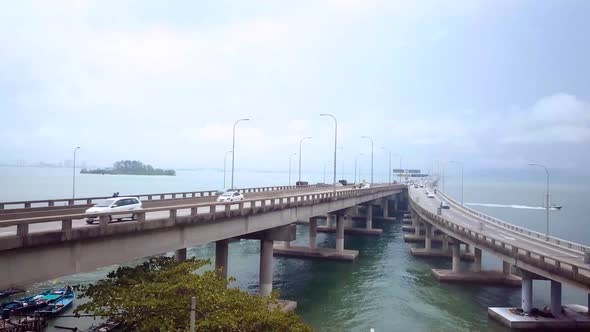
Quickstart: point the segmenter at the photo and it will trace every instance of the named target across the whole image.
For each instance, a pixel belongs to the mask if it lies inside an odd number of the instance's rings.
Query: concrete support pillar
[[[482,266],[482,251],[480,248],[474,247],[474,271],[477,272],[481,272]]]
[[[442,245],[442,250],[444,251],[448,251],[449,249],[449,238],[447,234],[443,234]]]
[[[326,216],[327,220],[326,218],[327,223],[327,227],[332,228],[334,228],[334,220],[336,217],[335,215],[331,215],[329,214]]]
[[[533,281],[531,277],[528,273],[523,273],[522,277],[521,286],[522,291],[521,300],[521,308],[522,308],[524,312],[529,313],[531,313],[530,312],[532,308],[532,295]]]
[[[186,261],[187,254],[187,250],[186,248],[182,248],[175,251],[174,257],[177,262],[182,262]]]
[[[344,249],[344,217],[342,216],[337,216],[336,238],[336,250],[339,251],[343,251]]]
[[[511,274],[511,264],[509,262],[505,261],[503,261],[503,274],[507,275]]]
[[[228,238],[223,240],[215,241],[215,268],[219,277],[223,278],[227,278],[228,262],[228,246],[229,242]]]
[[[431,224],[427,223],[425,223],[425,248],[426,250],[430,250],[432,247],[432,238],[433,228]]]
[[[316,242],[317,234],[317,219],[314,217],[309,219],[309,248],[313,249],[317,248],[316,247],[317,240]]]
[[[471,252],[471,247],[470,245],[466,243],[465,246],[465,252],[467,253]]]
[[[366,210],[366,229],[372,229],[372,224],[373,208],[371,204],[368,204]]]
[[[273,240],[261,240],[260,257],[259,287],[259,291],[260,295],[265,296],[269,296],[272,291],[272,276],[273,268],[272,270],[273,250]]]
[[[557,317],[561,315],[562,303],[562,287],[561,283],[553,280],[551,280],[551,313],[555,316]]]
[[[383,199],[382,210],[383,208],[383,217],[388,218],[389,216],[389,200],[387,197]]]
[[[283,241],[283,245],[285,248],[289,248],[290,246],[290,241]]]
[[[398,209],[398,196],[395,197],[397,198],[393,201],[394,211],[396,211],[397,213]]]
[[[414,235],[417,236],[421,235],[420,234],[420,228],[421,224],[420,222],[416,222]]]
[[[456,273],[460,272],[460,243],[455,239],[453,244],[452,247],[452,272]]]

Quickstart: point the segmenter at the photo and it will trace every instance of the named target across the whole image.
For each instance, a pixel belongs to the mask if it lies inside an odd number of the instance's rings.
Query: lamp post
[[[332,117],[335,123],[334,145],[334,161],[333,174],[333,178],[334,192],[336,189],[336,180],[337,150],[337,132],[338,126],[337,119],[331,114],[323,113],[319,115],[322,116],[327,116]]]
[[[235,163],[235,132],[236,126],[239,122],[244,121],[248,121],[251,119],[247,118],[243,118],[245,119],[240,119],[234,122],[233,128],[232,143],[232,166],[231,185],[231,189],[234,189],[234,173],[235,167],[234,169]]]
[[[225,191],[226,187],[226,161],[228,153],[231,153],[232,151],[231,149],[230,151],[226,151],[224,155],[224,181],[223,188]]]
[[[450,163],[455,163],[460,165],[461,167],[461,205],[465,204],[464,203],[464,195],[463,197],[464,191],[464,176],[463,178],[464,164],[462,163],[464,162],[451,160]]]
[[[357,181],[357,167],[358,157],[363,155],[365,154],[361,153],[355,156],[355,176],[354,174],[355,178],[354,182],[356,185]]]
[[[304,137],[300,139],[299,150],[299,161],[298,178],[298,182],[301,182],[301,169],[302,151],[302,142],[306,139],[311,139],[312,137],[307,136],[309,137]]]
[[[344,179],[343,170],[344,172],[344,158],[340,158],[342,159],[341,170],[341,179]],[[342,146],[338,147],[337,149],[341,150],[342,154],[340,155],[343,155],[343,151],[344,147]]]
[[[545,199],[546,219],[546,236],[549,236],[549,172],[546,166],[540,164],[534,163],[529,163],[530,166],[534,166],[541,167],[545,170],[546,174],[546,195]]]
[[[288,183],[290,187],[291,184],[291,171],[292,157],[298,154],[296,153],[292,153],[289,157],[289,181]]]
[[[384,147],[382,147],[380,148],[388,152],[389,156],[388,173],[389,179],[389,183],[390,185],[392,181],[391,180],[392,175],[391,158],[392,155],[391,150],[390,150]]]
[[[371,186],[373,185],[373,181],[374,179],[373,174],[374,156],[374,143],[372,138],[368,136],[361,136],[361,138],[369,139],[371,142]]]
[[[79,145],[78,147],[75,148],[73,152],[73,186],[72,191],[73,189],[72,198],[75,199],[75,188],[76,168],[76,153],[78,149],[80,149]]]

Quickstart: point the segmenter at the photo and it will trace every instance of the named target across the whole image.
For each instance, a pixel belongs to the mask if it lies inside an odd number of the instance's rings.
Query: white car
[[[427,195],[428,198],[435,198],[435,196],[433,192],[428,192]]]
[[[450,207],[448,203],[443,201],[441,201],[440,206],[440,208],[445,209],[450,209]]]
[[[227,202],[240,201],[244,200],[244,198],[243,194],[237,191],[232,190],[228,190],[219,196],[216,201],[219,202]]]
[[[120,221],[124,218],[128,218],[135,219],[135,214],[131,211],[140,210],[142,207],[142,203],[137,197],[113,197],[100,202],[85,211],[86,214],[107,213],[111,213],[114,215],[109,216],[110,220],[115,219]],[[99,220],[99,218],[90,216],[85,220],[89,225]]]

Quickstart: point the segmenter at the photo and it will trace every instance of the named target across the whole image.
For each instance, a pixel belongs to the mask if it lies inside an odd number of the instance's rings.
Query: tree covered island
[[[80,174],[93,174],[128,175],[158,175],[175,176],[176,174],[175,170],[170,169],[164,170],[166,169],[155,168],[150,165],[144,165],[141,161],[123,160],[114,163],[112,168],[87,169],[85,168],[81,170]]]

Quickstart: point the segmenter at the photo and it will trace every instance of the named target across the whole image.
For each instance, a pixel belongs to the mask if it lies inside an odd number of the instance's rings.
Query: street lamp
[[[373,184],[373,178],[374,180],[373,173],[374,155],[374,143],[372,138],[368,136],[361,136],[361,138],[369,139],[371,142],[371,187]]]
[[[298,182],[301,182],[301,169],[302,151],[302,142],[306,139],[310,139],[313,137],[304,137],[300,139],[299,150],[299,159]]]
[[[73,152],[73,189],[72,198],[75,199],[75,186],[76,170],[75,172],[76,166],[76,151],[81,148],[79,146],[75,148]]]
[[[292,157],[298,154],[296,153],[292,153],[289,157],[289,187],[291,184],[291,171]]]
[[[226,151],[224,155],[224,181],[223,188],[225,191],[226,187],[226,164],[227,154],[232,152],[232,150],[228,151]]]
[[[332,114],[323,113],[319,115],[322,116],[327,116],[332,117],[335,123],[334,146],[334,163],[333,178],[334,192],[336,189],[336,175],[337,155],[337,132],[338,127],[337,120]]]
[[[345,162],[344,158],[340,158],[342,159],[341,170],[341,179],[344,179],[344,160]],[[343,156],[343,153],[344,147],[342,146],[338,147],[337,149],[341,150]]]
[[[248,121],[251,119],[247,118],[243,118],[245,119],[240,119],[234,122],[233,127],[232,149],[232,168],[231,185],[231,189],[234,189],[234,176],[235,156],[235,132],[236,126],[239,122],[244,121]]]
[[[389,156],[388,174],[389,178],[389,184],[391,184],[392,167],[391,166],[391,157],[392,155],[391,150],[388,149],[384,147],[382,147],[380,148],[388,152]]]
[[[463,198],[464,190],[464,180],[463,182],[464,176],[463,178],[464,164],[462,163],[464,162],[451,160],[450,163],[453,163],[460,164],[461,168],[461,204],[462,206],[464,202]]]
[[[533,163],[529,163],[529,166],[534,166],[541,167],[545,170],[546,174],[546,197],[545,201],[546,215],[546,236],[549,236],[549,173],[548,169],[544,165]]]
[[[356,185],[357,181],[357,164],[358,158],[359,156],[363,156],[365,154],[361,153],[355,156],[355,176],[354,174],[355,178],[354,182]]]

